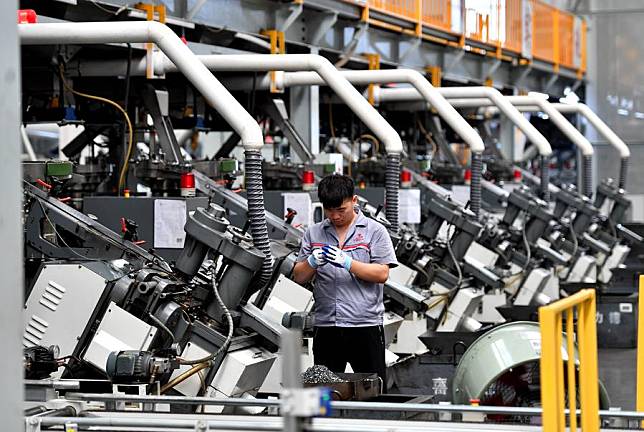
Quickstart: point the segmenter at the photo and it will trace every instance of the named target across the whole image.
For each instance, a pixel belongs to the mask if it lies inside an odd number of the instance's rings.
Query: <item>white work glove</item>
[[[353,260],[350,256],[337,247],[328,245],[323,247],[324,255],[324,259],[328,262],[332,264],[337,267],[342,267],[349,271]]]
[[[318,249],[313,250],[311,254],[307,259],[308,264],[314,269],[316,269],[321,266],[327,263],[326,259],[325,261],[323,250],[318,248]]]

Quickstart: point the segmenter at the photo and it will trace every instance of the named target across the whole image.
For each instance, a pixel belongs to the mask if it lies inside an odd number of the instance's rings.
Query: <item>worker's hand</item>
[[[338,267],[342,267],[349,271],[353,260],[350,256],[337,247],[327,245],[323,247],[324,255],[324,259],[328,262]]]
[[[327,263],[327,262],[324,257],[324,253],[323,250],[318,248],[318,249],[313,250],[313,251],[307,260],[308,264],[314,269],[316,269],[321,266]]]

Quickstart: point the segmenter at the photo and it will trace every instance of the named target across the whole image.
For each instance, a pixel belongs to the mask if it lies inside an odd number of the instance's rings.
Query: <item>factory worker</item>
[[[377,373],[386,384],[385,352],[383,322],[383,284],[388,278],[390,268],[396,266],[397,262],[391,239],[385,227],[378,222],[363,215],[357,206],[357,197],[354,193],[354,183],[351,177],[335,174],[322,178],[318,188],[318,197],[324,208],[326,218],[321,222],[309,227],[302,240],[301,249],[293,273],[294,280],[302,285],[314,278],[314,302],[315,322],[313,344],[314,364],[327,366],[332,372],[344,372],[348,362],[355,373]]]

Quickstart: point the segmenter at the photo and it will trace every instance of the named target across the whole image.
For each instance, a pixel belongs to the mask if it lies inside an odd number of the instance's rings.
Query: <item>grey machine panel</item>
[[[118,233],[121,232],[120,219],[124,217],[135,221],[138,225],[138,238],[146,242],[140,246],[146,250],[154,247],[155,231],[155,201],[159,199],[164,200],[186,200],[186,215],[198,207],[207,207],[209,198],[205,197],[182,198],[176,197],[135,197],[131,198],[115,197],[88,197],[84,199],[83,209],[84,213],[96,216],[101,224]],[[156,253],[168,261],[175,261],[181,252],[181,248],[154,248]]]
[[[66,356],[72,354],[104,291],[106,284],[105,279],[82,265],[76,264],[50,264],[43,267],[26,302],[23,341],[24,347],[58,345],[60,349],[60,356]]]

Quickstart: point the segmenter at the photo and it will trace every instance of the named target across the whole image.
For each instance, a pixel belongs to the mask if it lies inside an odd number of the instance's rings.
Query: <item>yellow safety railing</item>
[[[452,0],[343,0],[347,3],[363,5],[364,9],[362,19],[376,26],[437,41],[442,39],[422,34],[423,27],[436,29],[460,36],[459,45],[463,46],[466,39],[482,43],[490,47],[485,49],[501,57],[501,49],[519,54],[523,53],[524,11],[524,0],[463,0],[460,14],[452,9]],[[528,0],[532,8],[532,44],[531,51],[534,58],[553,63],[556,71],[561,66],[577,70],[580,75],[586,70],[586,25],[583,21],[580,28],[575,28],[575,16],[538,0]],[[414,24],[413,31],[396,23],[370,18],[370,10]],[[444,43],[454,45],[454,42],[443,38]],[[456,17],[460,21],[459,26],[452,20]]]
[[[422,24],[450,32],[452,30],[451,19],[452,10],[451,7],[451,1],[439,0],[423,0],[422,5]]]
[[[522,49],[522,38],[523,32],[522,25],[523,21],[522,14],[522,0],[506,0],[505,9],[505,35],[504,48],[515,52],[520,53]]]
[[[565,410],[566,398],[568,401],[570,431],[577,430],[577,395],[579,394],[579,405],[581,409],[581,427],[583,432],[599,432],[599,402],[595,291],[591,289],[584,289],[571,296],[539,309],[539,321],[542,335],[540,369],[541,397],[543,412],[543,432],[564,432],[566,428]],[[564,382],[564,367],[562,351],[564,329],[563,326],[565,316],[566,351],[568,360],[566,365],[567,387]],[[575,335],[577,340],[579,365],[578,376],[579,384],[577,387],[577,374],[575,358]],[[578,318],[575,332],[575,314]]]

